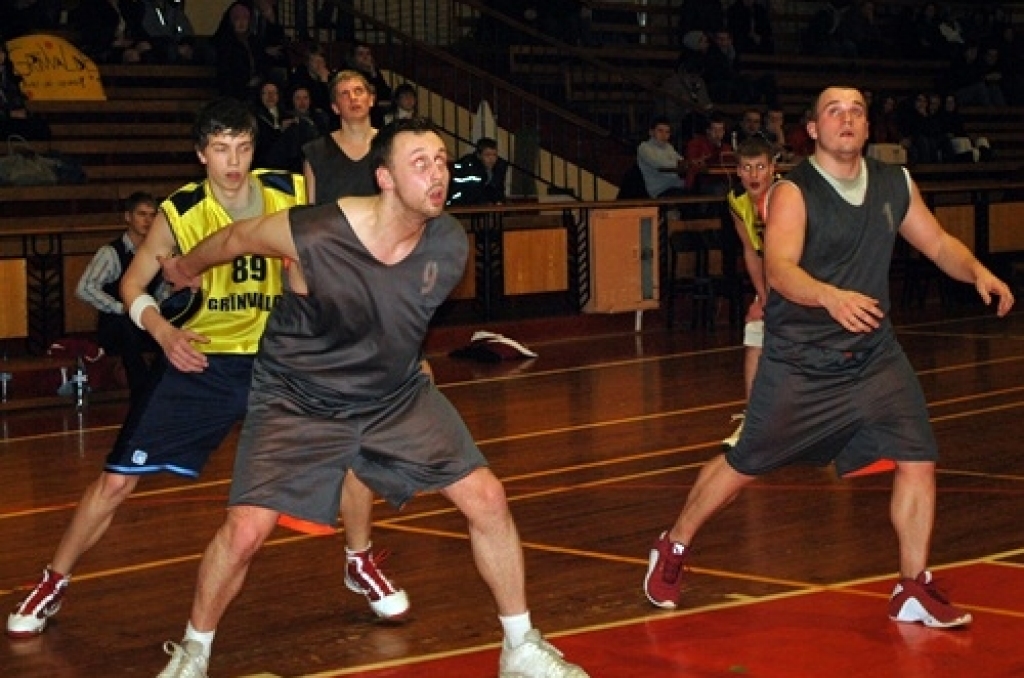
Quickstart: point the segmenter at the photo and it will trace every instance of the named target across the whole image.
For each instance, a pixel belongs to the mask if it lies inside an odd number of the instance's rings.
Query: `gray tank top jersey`
[[[378,400],[394,392],[418,373],[421,348],[432,316],[463,276],[469,244],[463,226],[447,213],[429,222],[417,246],[404,260],[391,266],[380,263],[363,245],[336,203],[292,209],[289,217],[309,295],[297,295],[286,289],[281,302],[272,310],[257,358],[269,370],[283,375],[291,386],[326,404],[347,405]]]
[[[796,343],[812,343],[818,346],[844,351],[867,351],[892,333],[890,319],[889,268],[896,236],[909,208],[910,193],[902,167],[886,165],[869,158],[865,161],[868,174],[867,191],[862,205],[853,205],[843,198],[810,163],[804,161],[785,177],[800,189],[806,205],[807,226],[800,266],[813,278],[878,299],[885,314],[882,327],[875,332],[860,334],[850,333],[830,317],[826,309],[795,304],[771,291],[765,309],[766,330]]]
[[[324,204],[348,196],[368,196],[376,194],[378,191],[371,167],[369,153],[360,160],[355,161],[345,154],[331,135],[324,135],[304,145],[302,150],[305,158],[309,163],[315,180],[316,204]]]

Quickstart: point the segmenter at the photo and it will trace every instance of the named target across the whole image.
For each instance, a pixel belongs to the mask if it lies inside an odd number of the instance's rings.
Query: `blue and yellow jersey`
[[[209,338],[209,343],[195,345],[198,350],[208,354],[255,354],[270,311],[282,297],[282,268],[280,260],[256,255],[244,255],[229,263],[215,267],[202,275],[202,308],[182,326]],[[160,204],[181,251],[186,254],[203,239],[230,224],[233,219],[212,193],[208,180],[185,185]],[[256,180],[262,194],[264,215],[308,202],[303,176],[272,170],[254,170],[249,175]]]
[[[765,225],[761,213],[748,192],[744,191],[738,196],[735,191],[730,191],[726,198],[731,212],[740,218],[745,227],[755,250],[759,255],[763,255],[763,237]]]

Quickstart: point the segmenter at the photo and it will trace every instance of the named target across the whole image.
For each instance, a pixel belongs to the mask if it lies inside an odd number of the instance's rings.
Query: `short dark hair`
[[[209,137],[220,134],[227,134],[233,137],[249,133],[255,140],[257,127],[256,120],[246,105],[237,99],[226,97],[221,97],[204,104],[197,113],[193,128],[193,140],[196,148],[202,150],[209,144]]]
[[[409,132],[420,134],[431,132],[437,132],[437,127],[429,118],[417,116],[411,118],[397,119],[382,128],[372,140],[370,152],[370,166],[374,172],[379,167],[389,166],[392,158],[395,137],[400,133]]]
[[[480,137],[476,143],[476,151],[478,154],[489,149],[497,151],[498,147],[497,141],[490,137]]]
[[[736,152],[737,158],[751,158],[765,155],[771,160],[774,155],[774,150],[771,143],[763,136],[759,134],[755,134],[748,137],[739,143]]]
[[[649,130],[653,130],[660,125],[666,125],[672,128],[671,120],[667,116],[659,115],[652,118],[649,126]]]
[[[139,206],[145,204],[156,206],[156,200],[152,194],[144,191],[136,191],[129,195],[124,201],[124,207],[125,211],[130,212],[134,211]]]

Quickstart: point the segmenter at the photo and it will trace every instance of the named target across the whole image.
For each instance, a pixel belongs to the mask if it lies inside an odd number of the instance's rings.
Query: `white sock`
[[[200,644],[202,648],[202,657],[208,662],[211,652],[212,644],[216,631],[203,632],[197,631],[189,620],[186,629],[184,639],[194,641]]]
[[[513,648],[517,647],[523,643],[526,635],[532,628],[530,613],[528,611],[518,615],[508,616],[498,616],[504,631],[506,647]]]

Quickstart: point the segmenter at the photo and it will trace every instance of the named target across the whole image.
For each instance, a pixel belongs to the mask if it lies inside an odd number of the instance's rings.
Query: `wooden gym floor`
[[[571,329],[538,323],[493,327],[539,352],[536,360],[470,364],[446,356],[477,328],[450,328],[433,336],[429,354],[443,391],[459,408],[505,486],[524,542],[534,623],[595,678],[748,676],[760,678],[1024,676],[1024,459],[1019,450],[1024,411],[1024,312],[999,321],[986,309],[971,307],[940,314],[935,308],[896,316],[901,339],[922,381],[942,451],[932,566],[954,601],[974,612],[976,623],[967,630],[939,631],[889,622],[885,609],[896,566],[896,543],[888,520],[890,474],[839,481],[829,469],[791,468],[756,483],[705,528],[697,542],[681,611],[661,612],[647,604],[640,588],[651,540],[673,520],[702,463],[717,453],[743,403],[740,332],[720,324],[715,331],[665,330],[654,315],[636,335],[630,318],[592,318]],[[472,565],[463,522],[439,496],[427,494],[399,512],[383,504],[375,509],[375,544],[392,552],[384,569],[411,594],[412,616],[403,625],[378,624],[361,598],[347,591],[341,581],[342,539],[276,532],[253,566],[247,586],[219,629],[210,675],[215,678],[248,676],[495,677],[500,633],[491,602]],[[197,483],[166,477],[145,479],[98,546],[81,560],[64,607],[42,637],[27,641],[0,640],[0,675],[22,678],[153,677],[165,663],[160,643],[181,638],[201,551],[222,519],[235,437],[230,438]],[[123,403],[90,405],[80,417],[72,408],[6,413],[0,443],[0,601],[10,611],[47,562],[85,485],[96,476],[123,414]]]

